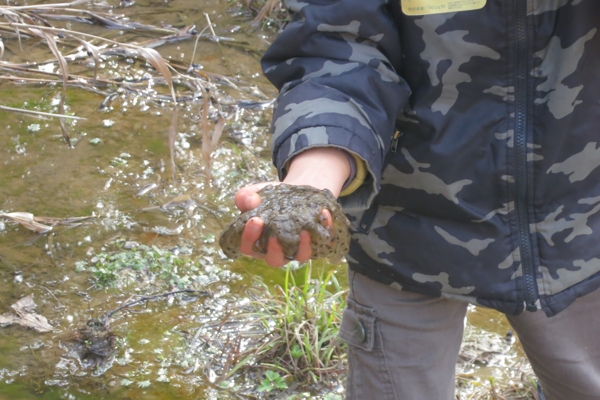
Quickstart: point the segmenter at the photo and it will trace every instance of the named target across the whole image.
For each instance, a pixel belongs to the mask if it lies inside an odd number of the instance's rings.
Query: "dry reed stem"
[[[152,79],[169,87],[170,100],[162,93],[153,94],[153,100],[174,103],[194,100],[202,96],[201,124],[202,134],[202,153],[206,164],[207,178],[211,179],[211,155],[217,147],[225,127],[225,117],[215,93],[212,89],[211,77],[237,90],[245,90],[226,76],[193,69],[194,52],[189,67],[180,67],[163,58],[155,47],[196,36],[196,44],[201,37],[216,42],[230,42],[234,39],[217,36],[209,16],[205,13],[207,34],[198,33],[193,26],[177,29],[166,29],[145,25],[130,21],[121,22],[120,17],[106,13],[95,13],[85,9],[76,9],[77,5],[86,4],[89,0],[78,0],[71,2],[25,6],[0,6],[0,13],[7,22],[0,22],[0,31],[14,33],[21,47],[22,40],[43,39],[53,55],[55,60],[23,64],[0,61],[0,69],[12,71],[14,75],[0,76],[1,80],[10,80],[21,83],[62,83],[62,90],[57,113],[44,114],[58,118],[65,141],[71,146],[68,126],[65,122],[65,104],[67,97],[67,86],[76,86],[105,96],[101,109],[116,97],[113,90],[101,91],[102,87],[120,87],[127,93],[147,94],[148,82],[119,81],[100,77],[98,69],[104,57],[117,56],[143,59],[158,72]],[[92,34],[52,26],[50,20],[78,21],[82,19],[112,29],[146,31],[169,35],[135,44],[120,42]],[[68,62],[91,57],[94,64],[93,77],[70,74]],[[169,131],[169,140],[173,178],[176,178],[173,147],[177,132],[177,114],[175,110]],[[48,72],[35,69],[36,65],[54,63],[58,64],[58,72]],[[67,54],[60,46],[69,46],[76,43],[75,53]],[[34,78],[35,74],[58,78],[58,80]],[[189,91],[176,90],[175,85],[188,87]],[[0,60],[3,55],[4,45],[0,40]],[[269,0],[269,7],[275,7],[275,2]],[[12,108],[4,108],[5,111],[13,112]],[[183,75],[178,69],[188,72]],[[212,128],[210,119],[215,120]]]

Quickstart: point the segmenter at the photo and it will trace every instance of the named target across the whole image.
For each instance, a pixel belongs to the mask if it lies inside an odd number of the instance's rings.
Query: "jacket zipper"
[[[515,180],[517,193],[516,198],[516,207],[521,254],[521,259],[526,288],[525,295],[525,305],[527,311],[536,311],[537,292],[535,282],[535,275],[527,209],[527,78],[528,74],[527,16],[527,0],[516,0],[517,67],[517,75],[515,92],[516,110],[515,142],[516,162],[516,175]]]
[[[399,138],[401,135],[400,131],[398,130],[396,130],[393,137],[390,150],[392,151],[390,152],[396,153],[398,148],[398,144]]]

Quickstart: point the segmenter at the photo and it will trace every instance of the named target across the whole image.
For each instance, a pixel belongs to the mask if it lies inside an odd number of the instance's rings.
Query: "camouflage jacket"
[[[262,58],[266,75],[280,90],[273,123],[274,162],[283,176],[285,162],[301,151],[317,146],[336,146],[358,155],[365,163],[369,174],[362,187],[341,200],[352,221],[352,244],[347,260],[353,270],[403,290],[462,299],[512,314],[541,309],[551,316],[600,286],[600,101],[598,97],[600,86],[600,0],[488,0],[482,9],[409,16],[402,12],[399,0],[286,0],[294,18]],[[462,2],[435,0],[428,3],[452,5]]]

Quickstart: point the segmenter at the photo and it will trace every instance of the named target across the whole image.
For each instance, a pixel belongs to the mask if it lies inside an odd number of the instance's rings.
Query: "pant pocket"
[[[349,298],[347,300],[347,308],[344,310],[339,334],[342,339],[346,341],[349,345],[358,347],[364,350],[373,351],[375,344],[375,333],[376,309],[361,305]]]
[[[348,343],[348,354],[349,370],[346,387],[346,395],[348,400],[361,400],[371,398],[379,400],[396,399],[395,392],[385,356],[382,350],[382,337],[378,330],[377,313],[374,308],[358,304],[353,299],[347,298],[347,307],[344,311],[339,336]]]

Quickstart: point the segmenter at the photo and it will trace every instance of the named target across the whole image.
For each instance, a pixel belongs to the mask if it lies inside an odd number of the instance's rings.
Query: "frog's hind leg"
[[[219,244],[221,248],[227,257],[234,259],[240,257],[242,254],[239,249],[241,244],[241,234],[235,233],[241,229],[239,227],[236,231],[237,225],[237,221],[233,221],[226,226],[221,235],[219,239]]]
[[[330,248],[332,237],[329,226],[320,223],[315,225],[310,231],[312,256],[310,257],[313,259],[323,258],[327,257],[330,252]]]

